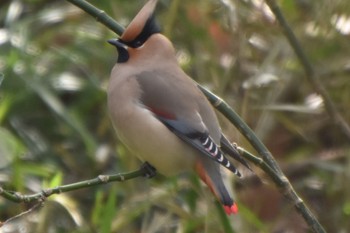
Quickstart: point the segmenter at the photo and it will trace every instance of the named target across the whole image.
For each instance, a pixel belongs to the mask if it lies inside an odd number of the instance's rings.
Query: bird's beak
[[[115,46],[117,50],[119,55],[118,58],[117,63],[123,63],[128,61],[129,59],[128,47],[122,40],[118,39],[112,39],[108,40],[108,44],[109,43],[114,46]]]
[[[127,50],[128,46],[126,45],[118,39],[111,39],[106,42],[111,43],[109,44],[113,45],[118,48],[125,48],[123,49]]]

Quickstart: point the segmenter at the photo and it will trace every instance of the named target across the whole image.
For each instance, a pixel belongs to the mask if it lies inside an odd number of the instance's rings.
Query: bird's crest
[[[143,44],[152,34],[160,32],[160,28],[157,24],[154,17],[154,11],[157,4],[157,0],[149,0],[134,18],[128,26],[120,38],[120,40],[124,42],[127,45],[135,48],[143,45]]]

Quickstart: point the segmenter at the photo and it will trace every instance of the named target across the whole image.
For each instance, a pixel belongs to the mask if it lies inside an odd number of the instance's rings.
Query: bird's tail
[[[238,211],[238,207],[234,201],[231,197],[224,185],[220,171],[219,164],[215,164],[209,159],[205,158],[203,161],[203,159],[199,160],[196,164],[195,170],[203,182],[208,186],[211,191],[217,198],[223,206],[225,211],[228,215],[232,214],[236,214]]]

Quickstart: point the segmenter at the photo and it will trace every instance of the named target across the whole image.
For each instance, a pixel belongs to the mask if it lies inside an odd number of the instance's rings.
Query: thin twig
[[[82,9],[87,13],[92,16],[97,20],[116,33],[116,34],[121,35],[124,30],[124,28],[112,18],[104,12],[104,11],[97,8],[89,3],[85,1],[77,0],[66,0],[73,4],[77,6],[78,8]]]
[[[250,128],[229,105],[220,98],[202,86],[198,85],[198,86],[215,108],[219,110],[226,118],[230,120],[230,122],[234,124],[237,129],[245,136],[250,143],[257,151],[265,163],[271,167],[274,171],[281,175],[283,174],[282,171],[275,160],[272,155],[266,147],[256,135]]]
[[[304,69],[307,79],[316,92],[321,96],[325,105],[326,110],[331,118],[335,123],[341,130],[350,141],[350,127],[343,117],[339,112],[321,82],[319,82],[319,78],[309,60],[303,50],[301,45],[283,15],[280,9],[275,0],[266,0],[267,4],[276,17],[285,35]]]
[[[10,218],[3,222],[0,222],[0,228],[5,225],[14,220],[30,213],[42,206],[44,201],[40,201],[36,203],[31,207],[31,208],[23,212],[21,212],[21,213]]]
[[[279,187],[280,191],[295,207],[298,213],[303,216],[303,217],[309,226],[314,232],[319,233],[324,233],[326,232],[315,216],[298,195],[291,184],[278,165],[276,161],[272,155],[266,147],[249,127],[230,106],[221,99],[201,86],[198,86],[206,96],[211,103],[236,127],[257,151],[263,159],[258,158],[247,152],[241,149],[240,151],[244,157],[258,166],[264,170],[267,175],[272,179],[277,187]]]
[[[65,185],[54,187],[56,188],[50,188],[34,194],[28,195],[24,195],[20,193],[7,191],[0,186],[0,195],[6,199],[19,203],[23,202],[28,203],[28,202],[41,201],[54,194],[57,194],[85,188],[117,181],[121,182],[138,177],[143,176],[147,174],[147,169],[146,171],[143,165],[141,168],[135,171],[127,173],[123,173],[108,175],[100,175],[93,179],[83,181]]]

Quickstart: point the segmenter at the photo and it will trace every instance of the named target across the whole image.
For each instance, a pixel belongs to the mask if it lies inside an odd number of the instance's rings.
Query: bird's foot
[[[153,177],[157,174],[156,169],[147,162],[144,162],[141,166],[141,167],[145,172],[144,177],[148,178],[152,178]]]

